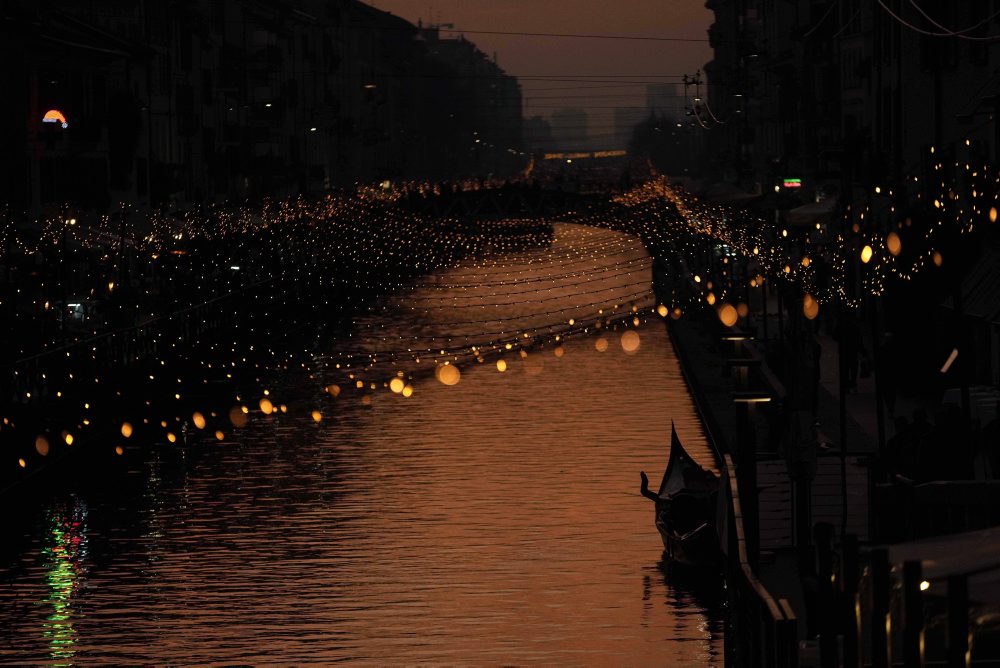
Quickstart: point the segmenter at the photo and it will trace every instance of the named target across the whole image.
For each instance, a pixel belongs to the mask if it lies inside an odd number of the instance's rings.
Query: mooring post
[[[969,616],[968,576],[964,575],[949,576],[947,581],[948,593],[948,668],[968,668],[971,663],[971,650]]]
[[[889,614],[890,608],[890,594],[891,590],[890,569],[887,550],[883,548],[871,550],[870,559],[870,566],[872,589],[871,624],[870,628],[872,651],[872,668],[889,668],[891,664],[891,622]]]
[[[859,571],[859,557],[858,540],[856,534],[848,534],[843,537],[843,559],[841,563],[841,584],[844,600],[844,617],[843,667],[848,668],[859,668],[860,662],[859,640],[860,636],[860,619],[858,593]]]
[[[924,614],[921,590],[922,582],[922,568],[920,560],[905,561],[903,568],[903,585],[904,607],[903,630],[903,659],[905,668],[922,668],[924,664],[924,652],[923,648],[924,630]]]

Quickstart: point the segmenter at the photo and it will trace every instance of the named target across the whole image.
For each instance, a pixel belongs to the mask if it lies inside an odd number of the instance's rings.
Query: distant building
[[[705,6],[716,14],[708,35],[715,56],[705,67],[709,85],[708,99],[719,124],[708,119],[705,135],[714,179],[737,183],[745,190],[767,193],[789,181],[796,184],[797,197],[814,206],[818,200],[835,200],[820,213],[799,212],[809,223],[839,225],[877,239],[892,231],[935,225],[938,209],[960,219],[991,220],[991,204],[999,198],[993,177],[977,182],[1000,166],[1000,52],[994,46],[999,30],[993,2],[884,3],[849,0],[837,4],[804,0],[776,3],[765,0],[708,0]],[[966,363],[980,382],[1000,383],[1000,329],[981,330]],[[989,287],[995,258],[989,258],[989,266],[977,266],[970,275]],[[963,245],[953,240],[952,253],[960,254]],[[982,244],[974,244],[969,257],[983,251]],[[974,301],[979,287],[965,285]],[[924,231],[907,239],[923,243]],[[985,305],[979,313],[994,313]]]
[[[436,26],[422,28],[420,33],[431,58],[451,71],[455,94],[435,101],[434,107],[443,118],[446,111],[450,127],[458,132],[459,149],[466,149],[472,161],[470,168],[480,175],[510,173],[522,162],[520,155],[523,150],[522,111],[522,93],[518,79],[508,75],[489,57],[463,36],[456,38],[442,38]]]
[[[671,118],[676,118],[682,115],[680,112],[683,105],[682,98],[679,96],[677,86],[673,84],[658,83],[646,85],[646,107],[650,115]]]
[[[582,150],[588,146],[588,114],[581,108],[564,108],[555,111],[552,115],[551,124],[553,139],[557,148],[561,150]]]
[[[534,116],[524,120],[523,132],[524,134],[524,143],[526,151],[543,151],[554,147],[554,141],[550,123],[541,116]]]
[[[614,109],[614,132],[613,143],[615,147],[623,149],[629,146],[636,126],[644,120],[648,118],[650,114],[648,110],[641,107],[622,107]]]

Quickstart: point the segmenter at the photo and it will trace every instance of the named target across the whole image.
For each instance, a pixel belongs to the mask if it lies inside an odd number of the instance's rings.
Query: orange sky
[[[500,66],[517,77],[567,75],[581,79],[604,77],[597,83],[522,80],[526,116],[549,116],[555,108],[566,106],[584,107],[590,116],[593,135],[610,128],[616,106],[645,106],[645,84],[652,82],[679,82],[682,74],[693,74],[712,58],[707,42],[674,42],[536,37],[501,35],[469,34],[465,35],[489,55],[495,52]],[[453,23],[457,29],[523,32],[573,33],[705,39],[713,14],[704,8],[704,0],[523,0],[372,0],[368,3],[414,22]]]

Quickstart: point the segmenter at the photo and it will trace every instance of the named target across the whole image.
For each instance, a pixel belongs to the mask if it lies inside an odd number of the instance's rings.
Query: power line
[[[832,35],[833,40],[838,37],[846,30],[852,25],[859,15],[864,7],[862,3],[854,13],[837,31],[837,32]]]
[[[822,26],[833,10],[839,4],[839,0],[833,0],[825,13],[813,27],[803,34],[803,38],[807,38]]]
[[[907,21],[893,11],[881,0],[877,0],[882,9],[900,24],[914,32],[922,35],[934,37],[956,37],[972,41],[995,41],[1000,38],[1000,35],[994,35],[982,37],[974,37],[962,34],[955,31],[941,32],[934,32],[923,29]],[[944,30],[948,30],[932,19],[929,18],[918,6],[914,5],[933,24]],[[982,24],[976,26],[964,30],[970,30]]]
[[[1000,16],[1000,11],[996,12],[990,16],[983,19],[978,23],[965,29],[955,31],[948,28],[935,20],[922,8],[917,4],[915,0],[910,0],[910,4],[933,25],[942,30],[946,31],[946,35],[956,36],[972,40],[989,40],[996,39],[997,36],[976,37],[964,35],[967,33],[977,29],[987,24],[998,16]]]
[[[635,41],[680,42],[708,42],[708,38],[689,38],[637,36],[597,34],[559,33],[507,31],[469,30],[452,28],[439,28],[442,32],[457,33],[501,35],[513,36],[588,39]]]
[[[532,88],[529,90],[543,92],[565,90],[591,90],[615,88],[621,89],[628,88],[636,88],[647,85],[642,83],[620,83],[616,84],[604,84],[589,86],[546,87],[542,88]]]
[[[524,100],[533,99],[531,100],[544,99],[584,99],[607,98],[637,98],[637,93],[589,93],[591,94],[573,95],[535,95],[523,96]],[[667,95],[658,94],[654,96],[660,99],[675,98],[683,98],[686,96],[677,94]],[[647,105],[637,105],[644,107]]]

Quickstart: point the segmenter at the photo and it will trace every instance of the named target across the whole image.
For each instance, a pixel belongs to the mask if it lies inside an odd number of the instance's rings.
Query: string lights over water
[[[185,442],[197,433],[224,443],[253,417],[303,410],[319,423],[334,410],[330,404],[351,398],[370,403],[377,392],[400,399],[413,397],[423,376],[450,386],[461,382],[463,366],[490,363],[502,374],[512,364],[546,354],[561,356],[566,338],[593,335],[597,354],[614,344],[631,353],[641,346],[641,327],[650,320],[676,319],[692,309],[712,307],[728,327],[747,315],[747,291],[775,280],[801,295],[804,317],[815,318],[824,306],[839,302],[857,308],[862,297],[848,293],[849,276],[858,271],[863,293],[880,296],[890,280],[910,281],[918,271],[946,263],[939,242],[949,230],[966,234],[997,219],[996,180],[981,169],[956,164],[965,188],[943,186],[924,199],[932,221],[895,220],[894,192],[878,188],[866,206],[845,210],[842,220],[816,223],[816,229],[780,229],[746,213],[703,202],[660,176],[604,203],[552,219],[465,221],[432,219],[414,213],[403,204],[414,192],[432,194],[435,186],[374,187],[312,201],[294,199],[235,209],[207,208],[177,216],[155,213],[142,233],[109,216],[87,225],[66,213],[42,222],[40,236],[6,224],[2,241],[24,255],[43,254],[58,263],[72,262],[73,248],[110,257],[122,252],[160,276],[161,285],[183,284],[191,306],[112,333],[62,335],[9,367],[10,402],[0,422],[4,466],[28,472],[72,448],[97,440],[119,456],[147,441]],[[658,270],[642,245],[681,257],[680,288],[661,304],[654,296],[649,276]],[[315,381],[318,396],[311,406],[288,406],[269,397],[270,386],[291,369]],[[697,273],[708,247],[713,275]],[[108,301],[122,287],[102,276]],[[315,324],[342,319],[351,317],[335,331]],[[43,314],[52,304],[40,296],[32,306]],[[395,327],[385,328],[385,314],[394,314]],[[56,288],[39,285],[39,296]]]

